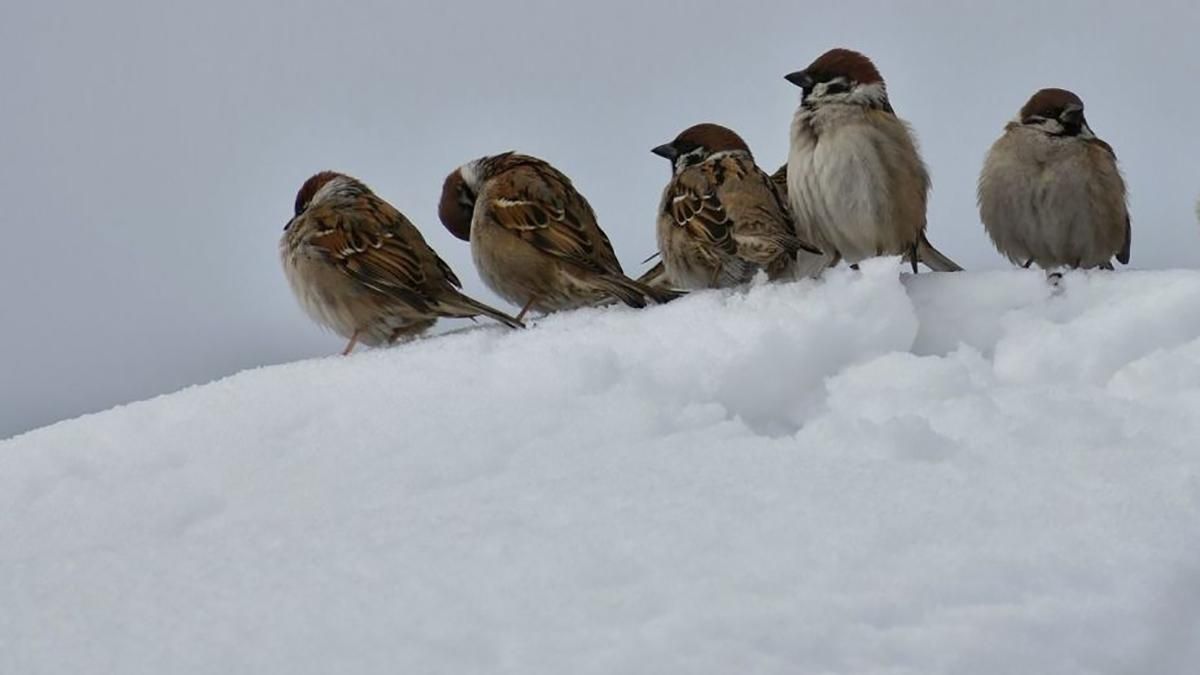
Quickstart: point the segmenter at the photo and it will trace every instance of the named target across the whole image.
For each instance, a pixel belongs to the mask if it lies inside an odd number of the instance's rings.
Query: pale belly
[[[315,322],[332,330],[340,336],[348,338],[357,333],[359,342],[371,346],[385,345],[420,333],[432,326],[436,320],[417,313],[397,299],[384,296],[347,279],[345,274],[321,261],[281,247],[281,256],[286,277],[302,308]]]
[[[843,134],[836,140],[809,141],[795,146],[788,161],[789,195],[798,223],[806,224],[812,236],[827,252],[834,251],[851,264],[880,255],[901,255],[909,251],[918,241],[923,225],[923,213],[916,213],[916,204],[907,204],[892,198],[897,181],[868,135]],[[924,180],[917,176],[907,176],[908,180]]]

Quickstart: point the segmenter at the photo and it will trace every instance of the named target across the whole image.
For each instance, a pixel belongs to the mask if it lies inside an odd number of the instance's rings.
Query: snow
[[[1200,654],[1200,271],[1070,273],[1056,290],[1035,270],[904,276],[886,259],[810,281],[698,294],[647,311],[609,308],[551,316],[522,333],[485,326],[391,348],[261,369],[0,441],[0,673],[974,673],[1194,673]]]

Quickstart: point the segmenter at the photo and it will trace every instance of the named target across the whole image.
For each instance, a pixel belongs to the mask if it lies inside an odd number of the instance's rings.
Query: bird
[[[1023,106],[987,154],[978,183],[979,212],[986,231],[999,252],[1015,264],[1027,267],[1035,264],[1046,271],[1058,268],[1112,268],[1113,257],[1123,264],[1129,263],[1131,242],[1130,219],[1126,203],[1126,189],[1112,147],[1093,133],[1084,115],[1084,104],[1077,95],[1065,89],[1049,88],[1038,90]]]
[[[665,303],[679,294],[668,289],[651,288],[626,276],[588,201],[576,189],[569,178],[544,160],[513,151],[472,160],[454,170],[445,179],[438,209],[441,222],[452,235],[469,242],[473,259],[483,281],[496,293],[521,309],[516,318],[522,318],[530,311],[548,313],[617,300],[631,307],[644,307],[650,302]]]
[[[791,275],[797,251],[821,252],[797,237],[788,209],[769,176],[758,167],[746,142],[734,131],[718,124],[703,123],[686,128],[672,141],[654,148],[651,152],[672,162],[672,176],[663,192],[657,216],[657,239],[666,274],[674,286],[688,289],[721,288],[746,283],[761,269],[773,280]]]
[[[839,48],[824,53],[804,69],[785,75],[785,79],[804,91],[791,125],[787,175],[789,201],[799,234],[825,252],[831,266],[841,260],[854,264],[873,256],[904,255],[916,273],[918,261],[936,271],[957,271],[963,269],[935,248],[926,237],[926,208],[930,179],[908,124],[896,116],[888,97],[885,82],[872,61],[860,52]]]
[[[306,179],[296,196],[293,216],[286,224],[279,244],[282,263],[289,284],[303,309],[315,321],[349,340],[342,354],[349,354],[359,342],[371,346],[385,345],[416,336],[431,327],[438,318],[486,316],[515,329],[524,326],[518,319],[462,294],[461,283],[448,264],[437,255],[410,220],[357,179],[338,172],[324,170]]]

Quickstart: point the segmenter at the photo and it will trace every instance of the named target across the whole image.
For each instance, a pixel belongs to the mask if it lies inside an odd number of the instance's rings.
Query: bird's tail
[[[615,275],[603,275],[596,277],[595,282],[598,287],[614,296],[626,305],[637,308],[645,307],[648,299],[658,304],[663,304],[684,295],[684,292],[664,287],[656,287],[640,281],[635,281],[627,277]],[[647,272],[642,278],[646,278],[651,272]]]
[[[661,260],[636,279],[637,283],[642,284],[651,288],[662,289],[672,289],[672,285],[666,271],[664,262]]]
[[[792,235],[781,237],[781,244],[787,249],[788,253],[794,256],[803,251],[811,254],[822,255],[823,253],[819,248],[812,244],[805,241],[799,237]]]
[[[469,318],[480,315],[486,316],[511,328],[525,328],[524,323],[508,314],[494,308],[461,293],[456,293],[455,297],[442,301],[437,308],[447,316]]]
[[[825,270],[835,266],[841,260],[839,255],[813,254],[802,250],[797,253],[793,271],[794,278],[799,279],[809,278],[814,279],[820,277]]]
[[[918,262],[923,263],[933,271],[946,272],[963,271],[963,268],[936,249],[922,233],[914,251],[905,255],[905,259],[914,265]],[[916,260],[912,259],[915,252]]]

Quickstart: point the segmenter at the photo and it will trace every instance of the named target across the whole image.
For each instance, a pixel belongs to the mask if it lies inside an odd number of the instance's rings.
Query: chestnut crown
[[[720,125],[711,123],[702,123],[690,127],[682,132],[671,142],[652,149],[653,153],[670,160],[678,171],[695,164],[702,162],[715,153],[740,151],[750,154],[750,149],[742,138],[732,130]]]
[[[785,79],[802,89],[804,102],[811,106],[826,103],[844,103],[866,105],[891,111],[883,78],[871,60],[860,52],[842,48],[835,48],[824,53],[804,69],[786,75]]]
[[[333,171],[322,171],[312,176],[303,183],[296,196],[294,206],[294,216],[298,216],[306,210],[320,189],[333,180],[344,175]]]
[[[1040,128],[1050,134],[1060,136],[1092,136],[1084,115],[1084,105],[1081,99],[1071,91],[1057,88],[1047,88],[1037,91],[1018,112],[1021,125]]]

